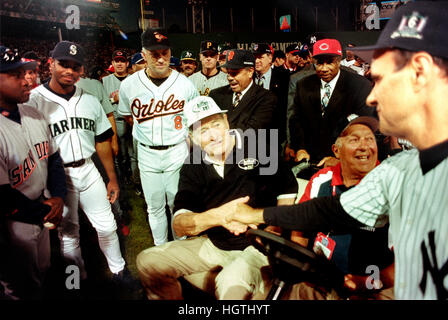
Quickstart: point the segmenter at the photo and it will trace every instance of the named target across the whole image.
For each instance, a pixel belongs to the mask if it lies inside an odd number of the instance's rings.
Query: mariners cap
[[[122,59],[127,61],[127,59],[125,53],[121,50],[115,50],[112,55],[112,60],[116,60],[117,59],[122,58]]]
[[[148,50],[160,50],[172,48],[171,47],[170,43],[167,37],[160,32],[152,29],[147,29],[142,33],[141,37],[142,47]]]
[[[182,51],[180,58],[181,61],[188,60],[195,61],[196,63],[196,58],[194,56],[193,52],[186,50],[184,51]]]
[[[18,50],[12,50],[4,46],[0,46],[0,73],[4,73],[21,67],[31,70],[35,69],[37,67],[37,63],[38,62],[24,59],[19,55]]]
[[[300,48],[298,44],[292,44],[288,46],[287,46],[285,50],[285,53],[298,54],[299,54]]]
[[[84,62],[84,51],[82,47],[77,44],[73,42],[67,41],[60,41],[55,47],[52,52],[52,57],[53,59],[62,60],[68,60],[73,61],[82,65]]]
[[[321,55],[342,56],[342,51],[341,46],[339,41],[335,39],[321,39],[323,40],[318,40],[313,46],[313,57],[315,57]]]
[[[142,61],[144,61],[144,59],[141,53],[139,52],[133,55],[131,59],[131,63],[132,65],[140,63]]]
[[[209,40],[205,40],[201,42],[200,50],[200,54],[201,53],[208,51],[213,51],[214,53],[218,53],[218,47],[216,43],[216,42]]]
[[[356,114],[351,114],[346,117],[344,117],[338,121],[335,131],[333,135],[334,141],[339,137],[344,137],[347,129],[351,126],[357,124],[362,124],[368,126],[374,134],[379,128],[379,123],[377,119],[373,117],[369,116],[360,116]]]
[[[398,8],[393,14],[380,35],[375,45],[371,46],[356,47],[351,49],[355,53],[364,60],[370,62],[372,58],[374,50],[392,48],[397,48],[412,51],[424,51],[429,53],[434,56],[448,58],[448,39],[446,32],[448,29],[448,1],[417,1],[415,2],[410,2]]]
[[[251,50],[253,54],[269,54],[273,55],[274,52],[273,47],[266,43],[256,43],[258,44],[254,44]]]
[[[190,127],[197,122],[212,115],[226,113],[228,110],[221,110],[214,100],[207,96],[198,96],[188,102],[185,106],[183,111],[187,121],[187,127]]]
[[[232,49],[227,52],[226,57],[225,63],[220,66],[229,69],[241,69],[247,67],[254,67],[255,63],[255,58],[253,54],[249,51],[247,50],[242,50]]]

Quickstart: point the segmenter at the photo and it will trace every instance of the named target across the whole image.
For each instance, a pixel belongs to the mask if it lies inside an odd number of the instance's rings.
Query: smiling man
[[[201,96],[188,103],[185,108],[187,124],[195,148],[199,148],[204,152],[200,163],[192,161],[183,165],[180,175],[178,192],[175,199],[174,229],[178,236],[189,236],[187,240],[170,242],[156,248],[150,248],[141,252],[137,258],[137,266],[149,299],[182,299],[182,290],[177,278],[187,275],[201,273],[222,268],[214,280],[214,272],[207,272],[205,283],[214,283],[214,293],[218,299],[249,299],[255,294],[264,292],[266,277],[263,277],[261,268],[268,265],[267,258],[250,244],[244,235],[234,236],[233,231],[243,231],[246,227],[236,223],[226,224],[223,218],[230,205],[221,205],[242,196],[250,195],[252,205],[261,206],[266,203],[282,205],[293,204],[297,193],[297,184],[291,172],[282,166],[274,175],[263,175],[261,168],[266,165],[257,155],[251,154],[251,149],[246,145],[257,146],[257,141],[248,141],[242,144],[243,138],[240,132],[230,129],[227,117],[227,111],[221,110],[211,98]]]

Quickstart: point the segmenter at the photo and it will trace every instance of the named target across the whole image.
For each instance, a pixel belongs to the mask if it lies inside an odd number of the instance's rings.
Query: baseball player
[[[118,112],[129,120],[133,122],[133,136],[138,142],[138,163],[143,191],[147,205],[148,219],[153,236],[155,245],[159,245],[168,241],[168,226],[165,208],[167,202],[172,214],[174,198],[178,187],[179,171],[188,153],[188,147],[186,141],[187,133],[183,118],[183,108],[186,103],[198,95],[198,91],[186,77],[169,67],[171,52],[168,37],[148,28],[142,35],[142,53],[146,62],[146,68],[135,73],[123,81],[120,92]]]
[[[109,268],[114,275],[114,280],[120,281],[130,275],[125,266],[125,262],[120,251],[119,241],[116,231],[117,226],[109,204],[114,202],[119,195],[119,190],[113,164],[110,142],[113,132],[104,112],[97,98],[74,86],[80,75],[84,56],[83,49],[77,44],[67,41],[63,41],[58,43],[53,51],[50,63],[52,77],[49,82],[38,87],[32,91],[28,104],[43,112],[49,120],[51,133],[59,146],[67,177],[67,185],[68,193],[64,208],[63,218],[59,230],[59,236],[61,243],[61,250],[66,260],[80,268],[81,279],[87,279],[86,272],[79,242],[78,206],[82,209],[97,232],[99,245],[106,258]],[[96,150],[107,173],[109,179],[107,189],[91,157]]]
[[[228,85],[227,76],[225,73],[220,71],[217,67],[218,55],[218,50],[217,45],[214,41],[206,40],[201,42],[200,61],[202,66],[201,70],[191,75],[189,78],[193,83],[199,91],[200,95],[204,96],[208,96],[210,91],[216,88]]]
[[[196,70],[197,66],[197,63],[196,59],[191,51],[186,50],[181,53],[180,60],[180,65],[181,73],[185,75],[187,77],[191,76]]]
[[[394,295],[396,299],[448,299],[448,213],[447,183],[448,173],[448,110],[445,97],[448,89],[448,39],[445,33],[448,27],[448,2],[419,1],[410,2],[396,10],[374,46],[353,48],[354,52],[368,62],[373,57],[371,66],[372,78],[375,84],[367,99],[368,104],[376,107],[380,122],[380,130],[383,134],[408,139],[417,149],[399,153],[387,159],[365,176],[359,184],[339,197],[316,198],[295,207],[255,209],[242,205],[233,217],[244,223],[268,223],[293,229],[308,230],[315,228],[360,228],[365,226],[378,227],[390,222],[389,235],[395,258]]]
[[[62,217],[63,202],[66,195],[65,175],[57,146],[50,134],[47,122],[43,114],[33,108],[19,104],[28,101],[31,87],[25,78],[25,69],[35,70],[36,62],[23,62],[17,52],[1,46],[0,51],[0,192],[2,196],[2,204],[0,210],[0,237],[2,256],[0,263],[0,292],[3,286],[6,290],[0,294],[11,299],[31,299],[42,298],[42,287],[46,272],[50,265],[50,241],[48,228],[54,228]],[[50,195],[44,192],[48,188]]]

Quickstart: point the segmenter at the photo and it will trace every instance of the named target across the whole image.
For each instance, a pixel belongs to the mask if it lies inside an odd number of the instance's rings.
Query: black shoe
[[[140,184],[136,184],[134,188],[135,193],[137,196],[141,196],[143,192],[142,187]]]
[[[117,289],[121,289],[130,292],[135,292],[141,289],[142,289],[142,287],[141,283],[132,276],[129,270],[125,267],[123,270],[118,273],[114,274],[113,275],[112,279],[114,283],[117,287]]]

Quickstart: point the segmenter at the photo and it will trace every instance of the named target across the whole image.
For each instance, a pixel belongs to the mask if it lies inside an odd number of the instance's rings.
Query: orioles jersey
[[[183,109],[185,104],[192,99],[198,96],[198,91],[189,79],[173,69],[170,75],[160,86],[156,86],[148,77],[143,69],[133,74],[122,82],[119,94],[119,102],[118,113],[124,116],[132,116],[134,121],[133,130],[133,136],[140,143],[151,146],[159,146],[174,145],[184,141],[187,135],[186,122],[183,117]]]
[[[80,88],[76,87],[75,93],[68,101],[60,97],[41,85],[31,91],[30,99],[26,104],[35,107],[47,117],[49,124],[51,135],[59,146],[60,150],[60,154],[64,164],[89,158],[96,151],[95,146],[95,137],[99,136],[112,128],[97,98],[87,93]]]
[[[30,199],[37,199],[45,189],[47,184],[48,166],[48,157],[57,152],[57,146],[51,137],[47,121],[45,119],[44,115],[34,108],[28,106],[18,105],[21,123],[18,123],[8,118],[6,114],[0,114],[0,185],[7,184],[21,192]]]

